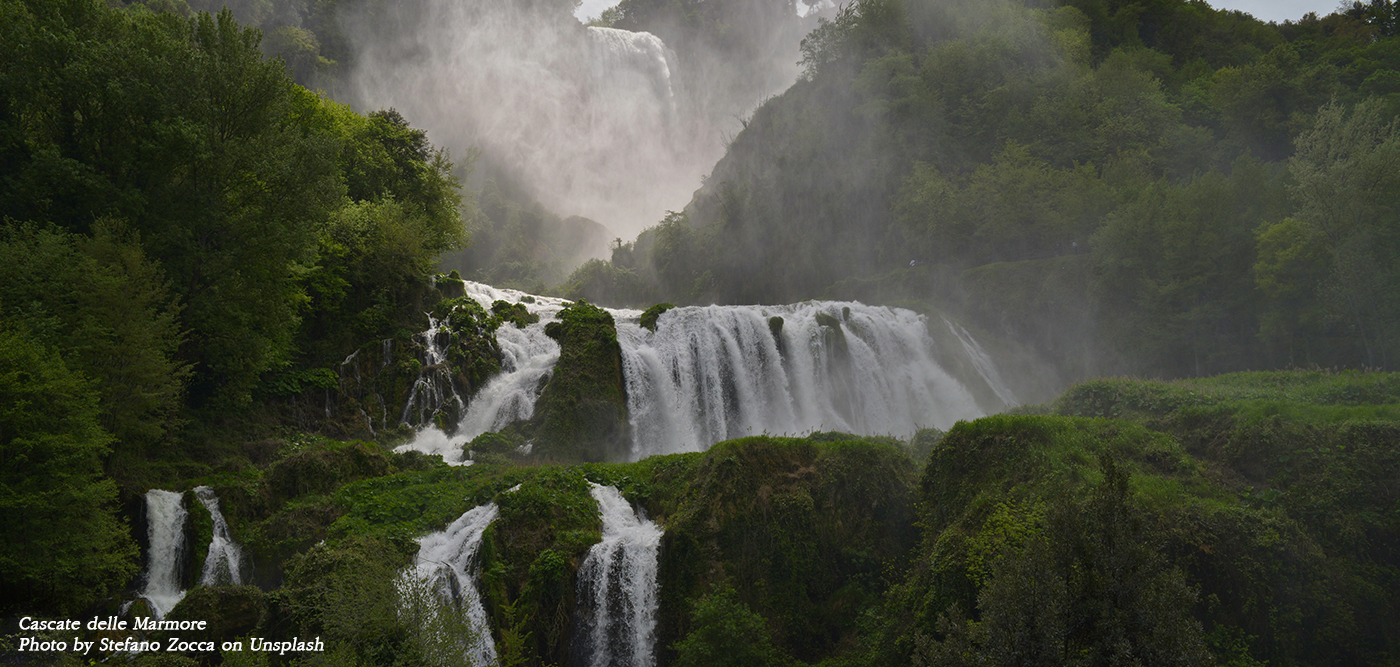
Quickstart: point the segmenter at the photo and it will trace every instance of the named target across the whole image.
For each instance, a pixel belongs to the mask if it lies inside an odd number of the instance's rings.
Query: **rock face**
[[[558,321],[547,324],[546,333],[561,344],[560,358],[535,410],[539,420],[535,433],[535,451],[544,458],[591,462],[626,460],[630,450],[630,439],[627,417],[627,405],[620,347],[615,323],[611,313],[580,300],[559,312]]]

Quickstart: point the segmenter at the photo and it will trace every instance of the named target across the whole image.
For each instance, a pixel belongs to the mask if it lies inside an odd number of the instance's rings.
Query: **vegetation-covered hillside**
[[[578,658],[580,565],[603,531],[590,483],[612,486],[662,529],[655,653],[660,665],[1392,665],[1399,655],[1400,377],[1393,372],[1400,312],[1396,12],[1388,0],[1276,27],[1188,2],[991,3],[866,0],[845,7],[804,40],[806,77],[756,112],[692,204],[563,284],[572,297],[625,302],[779,301],[829,294],[942,308],[1022,341],[1074,376],[1127,369],[1182,378],[1244,368],[1314,366],[1174,380],[1102,379],[1077,383],[1052,402],[898,439],[832,433],[739,438],[700,452],[623,463],[629,427],[616,322],[607,311],[578,299],[544,330],[562,349],[531,419],[470,441],[471,467],[396,449],[415,424],[453,428],[470,396],[504,366],[499,333],[534,323],[522,304],[478,305],[435,261],[482,231],[481,255],[504,280],[542,281],[569,244],[522,245],[515,230],[567,227],[508,189],[464,198],[450,157],[392,108],[363,115],[294,83],[302,61],[264,59],[268,40],[321,35],[309,72],[332,72],[331,4],[237,3],[268,31],[166,0],[120,6],[96,0],[0,0],[0,487],[0,655],[19,664],[79,664],[99,657],[19,650],[21,639],[171,639],[159,633],[18,631],[17,620],[149,616],[136,595],[149,546],[144,495],[153,488],[184,494],[186,554],[172,564],[188,594],[167,618],[209,622],[199,641],[324,639],[324,653],[196,650],[101,657],[126,665],[440,665],[489,640],[503,665],[564,665]],[[488,502],[500,513],[482,535],[478,579],[490,633],[475,633],[418,588],[398,585],[422,538]],[[216,518],[193,497],[196,486],[211,486],[248,561],[244,586],[199,586]],[[725,22],[698,14],[671,27],[703,31],[694,43],[723,43]],[[609,20],[678,19],[674,8],[632,1]],[[652,328],[667,302],[642,315]]]
[[[267,462],[181,482],[212,485],[256,567],[255,587],[195,587],[168,618],[210,619],[215,639],[323,637],[327,652],[270,658],[276,664],[430,664],[445,644],[440,629],[404,612],[393,582],[417,551],[416,537],[443,527],[474,506],[495,501],[500,513],[483,538],[480,585],[501,664],[568,663],[578,621],[575,577],[587,549],[599,539],[598,513],[586,482],[611,485],[665,529],[660,551],[657,655],[661,665],[979,665],[1072,664],[1384,665],[1395,652],[1400,500],[1392,491],[1400,465],[1400,379],[1393,374],[1299,372],[1241,374],[1170,383],[1107,379],[1075,386],[1052,405],[958,424],[948,432],[922,431],[909,443],[836,434],[795,438],[754,437],[719,444],[704,453],[651,458],[637,463],[521,466],[499,454],[462,469],[414,454],[387,454],[376,445],[305,438],[273,442]],[[266,664],[268,656],[224,654],[225,664]],[[218,664],[218,654],[191,654],[191,660]],[[115,614],[114,598],[92,609]]]
[[[851,3],[803,39],[804,79],[755,111],[689,206],[614,252],[612,262],[584,266],[566,289],[605,302],[767,303],[849,293],[852,278],[862,281],[862,299],[919,299],[961,311],[989,329],[1012,335],[1052,358],[1066,378],[1125,371],[1177,377],[1292,364],[1395,366],[1400,297],[1396,114],[1400,111],[1400,51],[1395,4],[1382,0],[1275,26],[1191,1],[937,2],[930,0],[871,0]]]

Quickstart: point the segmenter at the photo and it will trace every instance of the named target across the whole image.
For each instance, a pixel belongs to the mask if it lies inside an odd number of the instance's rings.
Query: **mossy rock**
[[[887,562],[903,558],[916,544],[913,525],[915,468],[894,440],[865,438],[839,433],[821,433],[805,439],[759,436],[715,444],[687,471],[690,479],[676,513],[667,519],[660,566],[662,605],[658,646],[669,647],[690,631],[689,602],[717,585],[731,585],[741,592],[742,601],[768,620],[775,643],[799,660],[816,664],[840,651],[841,638],[857,631],[858,609],[878,603],[884,590],[877,582]]]
[[[512,304],[502,300],[495,300],[492,305],[491,310],[493,314],[504,322],[511,322],[518,328],[523,328],[539,321],[539,315],[530,313],[523,303]]]
[[[621,354],[613,318],[607,311],[579,300],[559,312],[557,321],[547,324],[545,333],[561,343],[560,358],[536,405],[535,456],[547,459],[572,462],[625,460],[631,452]]]
[[[819,312],[814,315],[815,320],[820,326],[829,327],[840,331],[841,321],[840,319],[825,313]]]
[[[349,482],[388,474],[393,469],[388,456],[374,445],[361,442],[349,443],[334,443],[295,453],[272,466],[265,474],[267,506],[274,510],[290,499],[307,495],[325,494]]]
[[[515,433],[487,432],[475,438],[465,445],[464,449],[475,454],[489,454],[506,455],[515,453],[525,442],[523,437]]]
[[[650,307],[643,312],[640,318],[640,326],[649,330],[655,332],[657,319],[664,313],[676,307],[672,304],[668,303],[659,303]]]
[[[195,632],[189,639],[197,641],[221,641],[232,640],[250,633],[260,624],[266,612],[265,594],[257,586],[236,586],[202,587],[192,588],[179,603],[168,613],[167,620],[207,621],[207,629],[203,633]]]

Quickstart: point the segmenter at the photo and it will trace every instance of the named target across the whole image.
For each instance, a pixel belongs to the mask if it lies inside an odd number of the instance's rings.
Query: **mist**
[[[347,36],[359,46],[355,67],[347,78],[350,95],[361,108],[395,108],[458,159],[479,148],[485,163],[505,171],[513,181],[525,184],[529,195],[559,215],[580,215],[603,224],[617,237],[630,238],[671,211],[684,207],[741,125],[741,118],[765,97],[786,87],[796,78],[800,30],[788,29],[769,34],[756,62],[751,48],[739,54],[742,64],[696,40],[678,50],[652,33],[581,25],[571,4],[504,0],[468,3],[445,0],[427,0],[404,6],[370,8],[343,19]],[[799,21],[791,4],[787,5],[793,29]]]

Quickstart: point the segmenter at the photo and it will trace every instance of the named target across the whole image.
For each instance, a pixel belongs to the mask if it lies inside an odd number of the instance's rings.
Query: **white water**
[[[800,435],[818,430],[908,438],[922,426],[946,429],[959,420],[980,417],[985,413],[969,390],[937,363],[926,317],[905,309],[869,306],[855,302],[806,302],[781,306],[718,306],[673,308],[660,316],[655,333],[639,326],[640,310],[610,310],[617,325],[632,433],[631,458],[700,450],[725,439],[762,434]],[[462,446],[477,436],[532,417],[535,404],[559,356],[559,345],[542,332],[567,302],[466,281],[466,292],[488,309],[495,300],[518,303],[529,296],[526,308],[541,319],[523,330],[505,324],[496,332],[503,354],[503,370],[467,402],[466,415],[453,435],[429,427],[402,448],[442,455],[446,462],[464,463]],[[967,331],[949,321],[962,353],[999,399],[1008,405],[1017,403],[990,359]],[[776,316],[784,320],[779,336],[773,334],[768,320]],[[818,315],[830,317],[826,326],[818,322]]]
[[[591,484],[591,494],[598,503],[602,520],[602,541],[590,548],[578,572],[577,592],[582,620],[581,635],[584,639],[585,664],[591,667],[649,667],[655,664],[654,645],[659,595],[658,574],[658,553],[662,531],[655,523],[639,517],[615,487]]]
[[[567,301],[548,297],[530,297],[533,302],[525,304],[530,313],[540,316],[540,321],[521,329],[510,323],[503,324],[496,330],[497,342],[503,354],[501,371],[465,402],[465,414],[451,435],[431,425],[420,430],[413,440],[399,447],[396,451],[414,450],[442,456],[445,462],[455,465],[467,464],[462,447],[482,433],[497,431],[514,422],[531,419],[536,402],[561,353],[558,343],[544,334],[544,326],[554,319]],[[488,310],[496,300],[518,303],[528,294],[514,290],[505,290],[479,283],[464,281],[467,294]]]
[[[232,539],[225,519],[221,512],[218,498],[213,489],[207,486],[199,486],[193,490],[201,503],[210,513],[213,526],[213,534],[203,566],[200,585],[206,586],[227,585],[239,585],[243,584],[241,573],[242,553],[238,544]]]
[[[181,587],[179,566],[184,552],[184,529],[187,513],[182,503],[182,493],[152,489],[146,495],[148,551],[145,584],[139,595],[149,602],[156,617],[163,618],[184,596],[184,591]]]
[[[807,302],[788,306],[718,306],[675,308],[660,316],[654,334],[631,322],[619,323],[635,459],[660,454],[700,450],[725,439],[762,434],[800,434],[816,431],[841,431],[864,435],[888,434],[908,438],[920,427],[947,428],[957,421],[983,415],[970,392],[936,363],[925,319],[912,311],[838,302]],[[818,313],[839,320],[840,333],[817,322]],[[784,318],[780,336],[771,333],[769,317]],[[844,354],[838,340],[845,337]]]
[[[957,338],[978,373],[999,399],[1009,407],[1018,405],[1019,401],[1005,384],[999,372],[989,356],[965,328],[942,317],[944,323]]]
[[[446,351],[442,345],[450,339],[450,334],[442,327],[442,323],[429,315],[429,328],[414,338],[422,342],[424,350],[420,370],[402,414],[401,423],[421,425],[432,423],[434,416],[443,410],[455,408],[458,413],[465,407],[465,401],[459,396],[453,383],[451,370],[446,366]]]
[[[475,583],[480,567],[477,555],[486,529],[498,515],[498,508],[493,502],[469,510],[441,532],[431,534],[419,539],[420,549],[414,566],[405,571],[404,576],[411,576],[429,586],[449,608],[462,615],[475,636],[475,641],[465,647],[468,660],[472,665],[481,666],[495,664],[497,656],[486,613]]]

